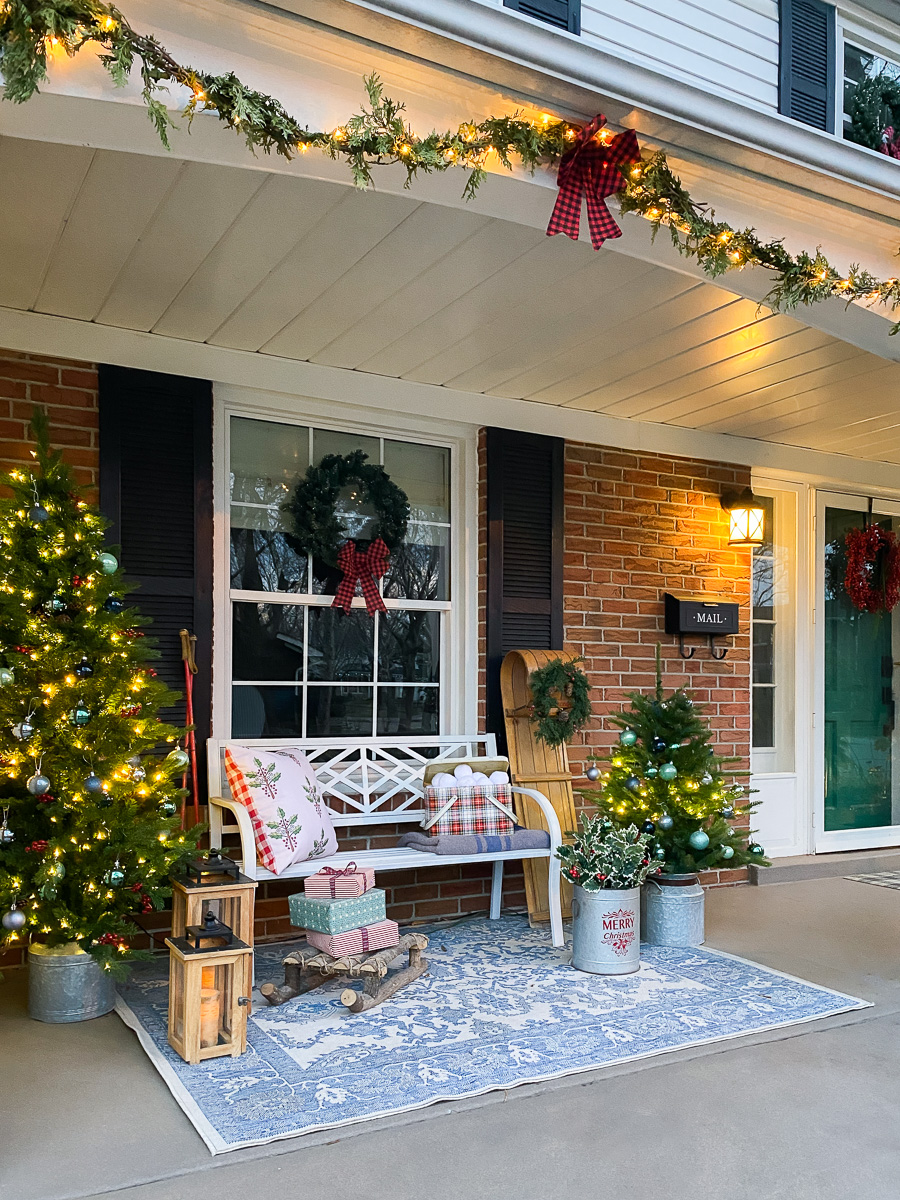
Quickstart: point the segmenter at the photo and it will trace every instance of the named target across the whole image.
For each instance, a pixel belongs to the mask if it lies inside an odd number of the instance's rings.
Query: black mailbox
[[[727,650],[716,651],[713,639],[718,636],[736,634],[739,629],[739,607],[737,603],[706,596],[695,596],[664,593],[665,619],[665,632],[678,635],[680,652],[683,658],[692,658],[696,648],[685,649],[683,636],[694,634],[708,637],[712,658],[721,659],[725,657]]]

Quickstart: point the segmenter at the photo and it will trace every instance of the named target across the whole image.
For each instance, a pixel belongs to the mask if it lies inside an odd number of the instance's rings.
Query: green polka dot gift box
[[[386,920],[385,891],[374,887],[360,897],[328,898],[309,897],[304,894],[297,894],[289,898],[289,911],[292,924],[321,933],[338,934]]]

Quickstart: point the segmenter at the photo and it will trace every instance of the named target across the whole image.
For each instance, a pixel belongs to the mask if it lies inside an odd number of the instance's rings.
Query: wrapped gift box
[[[312,931],[307,931],[307,941],[310,945],[335,957],[351,954],[363,953],[397,945],[399,941],[399,928],[396,922],[389,920],[383,920],[367,926],[337,934],[329,934]]]
[[[429,816],[422,824],[432,835],[455,834],[507,834],[512,832],[515,823],[512,815],[512,798],[509,785],[477,785],[470,787],[424,787]]]
[[[346,869],[325,868],[306,879],[304,883],[305,896],[320,898],[337,898],[358,897],[375,887],[374,869],[368,868],[358,868],[355,863],[349,863]]]
[[[326,934],[339,934],[383,921],[386,917],[385,890],[374,887],[361,896],[334,899],[313,897],[300,894],[289,897],[289,907],[291,922],[296,926]]]

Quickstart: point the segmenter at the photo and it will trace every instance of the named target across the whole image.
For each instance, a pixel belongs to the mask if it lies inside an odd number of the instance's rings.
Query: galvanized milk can
[[[679,947],[699,946],[705,941],[704,913],[705,895],[695,874],[648,876],[643,888],[641,906],[645,941],[652,945]]]
[[[638,971],[640,964],[640,889],[587,891],[576,885],[573,889],[572,909],[573,917],[573,951],[572,964],[576,969],[596,974],[619,975]]]
[[[28,1011],[31,1018],[48,1023],[73,1023],[98,1017],[114,1009],[116,995],[114,981],[107,972],[101,969],[91,955],[73,945],[51,948],[33,943],[28,951],[29,989]]]

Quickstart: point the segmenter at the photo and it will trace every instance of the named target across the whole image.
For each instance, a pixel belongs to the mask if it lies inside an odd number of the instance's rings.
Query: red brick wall
[[[63,450],[80,483],[90,487],[97,487],[99,472],[98,411],[97,369],[93,364],[0,350],[0,471],[32,464],[28,428],[35,406],[46,408],[50,420],[52,445]],[[23,947],[0,941],[0,968],[20,965],[24,956]]]
[[[727,547],[728,519],[720,504],[721,493],[750,485],[749,467],[635,453],[577,443],[567,443],[565,459],[565,649],[583,655],[591,684],[594,715],[590,724],[568,749],[576,788],[589,785],[583,774],[587,753],[603,751],[615,741],[615,730],[604,718],[626,706],[629,692],[655,686],[655,645],[662,643],[664,683],[669,690],[684,685],[706,706],[720,755],[737,755],[748,765],[750,730],[750,653],[747,620],[750,592],[750,551]],[[702,642],[692,660],[681,659],[675,638],[663,632],[663,591],[702,591],[731,596],[742,604],[743,632],[728,640],[729,652],[724,662],[712,660]],[[479,439],[479,635],[480,639],[479,712],[483,721],[485,704],[486,550],[485,438]],[[746,881],[746,870],[707,872],[702,880],[707,887]]]

